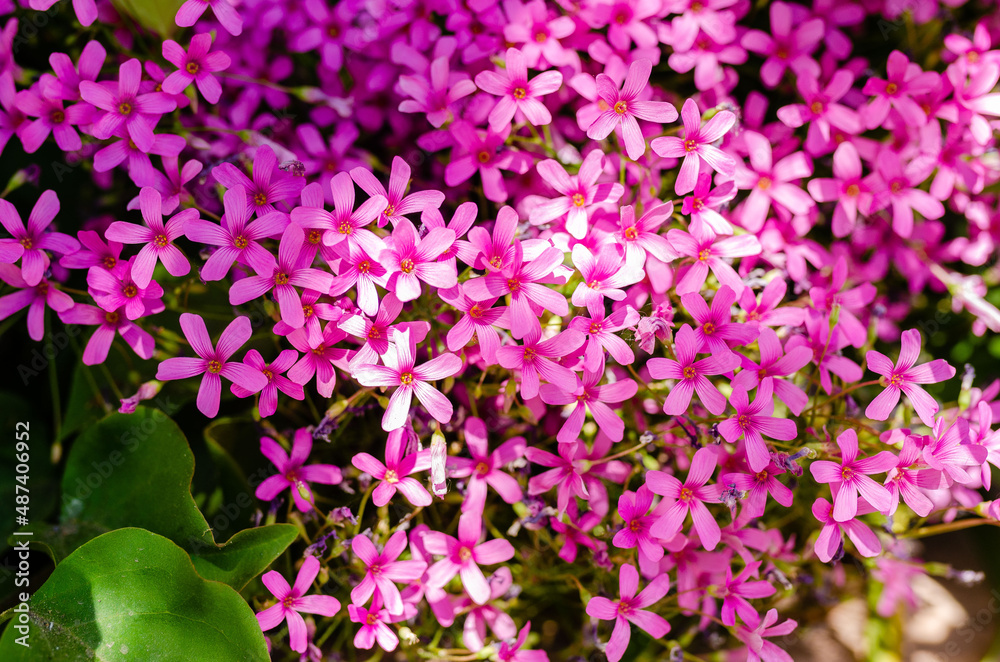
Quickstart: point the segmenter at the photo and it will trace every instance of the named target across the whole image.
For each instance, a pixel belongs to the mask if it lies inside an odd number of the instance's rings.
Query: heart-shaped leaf
[[[0,658],[6,662],[102,660],[185,660],[194,659],[267,661],[268,655],[263,635],[252,610],[236,591],[223,583],[206,580],[197,573],[185,551],[166,538],[141,529],[127,528],[106,533],[88,542],[67,557],[31,598],[30,613],[25,616],[28,648],[15,642],[22,635],[20,617],[15,612],[0,642]]]

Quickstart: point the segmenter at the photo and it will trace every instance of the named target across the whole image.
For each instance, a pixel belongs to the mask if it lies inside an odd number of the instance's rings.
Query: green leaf
[[[184,0],[112,0],[115,7],[118,11],[131,17],[143,27],[156,33],[164,38],[169,38],[177,29],[175,18],[177,12]]]
[[[251,607],[228,585],[200,578],[186,553],[168,539],[142,529],[128,528],[106,533],[85,544],[64,560],[32,597],[26,626],[30,648],[18,644],[18,614],[8,625],[0,642],[0,659],[10,662],[101,660],[183,660],[196,659],[264,661],[269,659],[263,635]]]
[[[194,467],[194,458],[184,435],[174,422],[161,411],[139,407],[133,415],[113,414],[81,433],[70,451],[62,485],[62,525],[75,527],[74,537],[61,546],[49,543],[51,553],[67,552],[102,532],[125,527],[140,527],[168,538],[190,553],[197,568],[206,572],[206,576],[240,589],[270,565],[296,537],[296,528],[289,524],[276,524],[244,531],[233,536],[225,546],[217,546],[211,527],[198,508],[190,490]],[[242,492],[241,498],[224,506],[212,522],[218,530],[231,530],[230,523],[255,503],[251,494]]]

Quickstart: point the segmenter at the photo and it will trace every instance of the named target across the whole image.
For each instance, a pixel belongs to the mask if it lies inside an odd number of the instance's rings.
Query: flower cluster
[[[855,555],[901,605],[910,591],[892,563],[926,572],[902,540],[929,519],[947,525],[962,511],[985,522],[1000,512],[983,494],[1000,459],[1000,381],[953,396],[938,386],[957,374],[946,359],[921,356],[923,340],[910,315],[929,297],[949,302],[978,335],[1000,331],[1000,312],[988,298],[1000,234],[996,127],[1000,114],[998,28],[988,21],[908,55],[888,47],[874,60],[854,52],[867,16],[894,18],[892,3],[769,2],[766,13],[734,0],[363,2],[186,0],[177,13],[175,35],[150,52],[125,29],[135,21],[104,0],[72,3],[82,26],[100,19],[121,40],[50,55],[51,71],[21,67],[11,40],[0,40],[0,149],[33,154],[49,141],[86,170],[96,187],[131,190],[115,221],[94,215],[71,237],[55,190],[42,191],[27,216],[1,198],[0,320],[27,308],[27,332],[40,341],[56,322],[96,326],[81,354],[84,365],[105,364],[118,335],[137,357],[141,381],[164,381],[206,417],[240,412],[260,429],[259,450],[278,470],[255,489],[274,516],[284,499],[309,546],[292,587],[277,570],[265,574],[258,621],[277,647],[283,622],[291,650],[320,660],[325,638],[314,617],[351,627],[356,648],[424,647],[434,659],[471,659],[485,649],[500,661],[545,661],[544,647],[601,648],[611,662],[623,658],[635,627],[679,652],[683,631],[717,628],[719,642],[753,660],[791,660],[776,642],[798,625],[777,610],[809,599],[819,567]],[[531,583],[565,588],[597,629],[564,641],[530,627],[546,617],[518,595]],[[309,462],[332,436],[349,461]],[[935,0],[913,10],[918,26],[934,17]]]

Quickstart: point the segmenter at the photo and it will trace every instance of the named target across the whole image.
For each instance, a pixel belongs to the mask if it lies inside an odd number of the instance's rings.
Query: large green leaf
[[[128,528],[105,533],[84,545],[67,557],[32,597],[30,613],[26,616],[29,648],[16,643],[19,622],[17,613],[0,640],[0,659],[10,662],[101,660],[218,660],[265,661],[269,659],[264,638],[252,610],[236,591],[224,584],[202,578],[195,570],[187,554],[170,540],[142,529]]]
[[[175,15],[185,0],[113,0],[113,4],[118,11],[130,16],[145,28],[150,30],[165,38],[169,38],[177,29],[175,22]]]
[[[277,524],[236,533],[223,547],[216,544],[211,527],[197,507],[190,490],[194,467],[193,455],[183,434],[173,421],[160,411],[141,407],[132,415],[113,414],[81,433],[70,451],[62,485],[61,533],[73,534],[53,542],[52,537],[60,537],[60,531],[43,531],[39,537],[50,553],[66,553],[100,533],[124,527],[140,527],[167,537],[190,553],[195,565],[206,577],[224,582],[239,590],[264,570],[297,536],[296,528],[289,524]],[[233,530],[229,523],[255,504],[251,494],[243,494],[241,498],[225,506],[213,520],[215,527],[223,531]]]

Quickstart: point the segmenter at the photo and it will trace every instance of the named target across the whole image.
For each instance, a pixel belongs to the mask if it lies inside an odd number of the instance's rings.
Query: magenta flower
[[[946,211],[941,202],[919,187],[927,175],[924,165],[916,159],[904,166],[898,153],[887,147],[880,151],[876,160],[876,172],[873,180],[874,200],[871,207],[872,213],[891,207],[893,231],[904,238],[909,238],[912,232],[914,223],[914,211],[918,212],[926,219],[940,219]]]
[[[407,215],[429,209],[438,209],[445,200],[445,193],[436,190],[412,191],[409,195],[405,194],[411,178],[411,169],[405,160],[394,155],[391,168],[388,191],[367,168],[357,167],[351,170],[350,175],[354,182],[372,198],[383,197],[387,202],[379,216],[377,226],[382,227],[390,222],[394,226]]]
[[[737,160],[712,144],[720,140],[735,123],[736,117],[732,112],[724,110],[719,111],[702,126],[701,113],[694,99],[687,99],[682,107],[681,114],[684,126],[684,138],[673,136],[666,136],[653,139],[649,145],[657,155],[666,158],[679,158],[683,159],[675,184],[675,192],[680,196],[694,191],[702,160],[715,171],[727,178],[733,178]]]
[[[752,471],[758,472],[767,467],[770,461],[770,454],[763,436],[782,441],[790,441],[796,437],[797,429],[795,422],[788,419],[773,417],[774,404],[772,396],[773,390],[771,382],[763,381],[759,385],[755,399],[750,403],[747,390],[734,386],[730,400],[736,410],[736,415],[718,424],[719,433],[730,443],[734,443],[743,436],[748,463]]]
[[[344,241],[358,246],[373,255],[381,248],[382,242],[369,230],[364,227],[379,217],[380,210],[385,210],[387,202],[384,196],[376,195],[371,197],[355,210],[355,194],[354,183],[349,174],[341,172],[336,174],[330,183],[334,204],[334,213],[329,212],[321,207],[300,206],[292,210],[291,220],[304,228],[319,228],[327,231],[323,234],[323,244],[327,246],[335,246]]]
[[[429,123],[438,129],[454,117],[452,109],[455,102],[476,91],[476,85],[465,73],[459,72],[451,73],[449,65],[449,57],[442,56],[434,59],[425,75],[416,74],[399,76],[398,83],[402,92],[408,97],[401,101],[398,108],[401,113],[424,113]]]
[[[36,152],[51,134],[59,148],[66,152],[81,150],[82,142],[74,126],[89,124],[92,107],[85,103],[71,105],[64,108],[62,100],[51,98],[39,87],[17,92],[16,99],[17,108],[28,117],[38,118],[33,121],[25,121],[17,128],[17,134],[21,140],[25,152],[30,154]]]
[[[587,447],[582,441],[574,440],[567,443],[559,443],[558,448],[558,456],[532,446],[527,447],[525,457],[532,463],[553,468],[529,479],[528,494],[534,496],[545,493],[557,486],[557,511],[561,514],[571,505],[569,497],[573,496],[589,500],[591,496],[584,475],[588,473],[588,468],[584,465],[588,457]]]
[[[27,323],[29,337],[36,342],[41,341],[45,333],[44,326],[46,306],[59,313],[71,309],[74,305],[72,298],[67,294],[57,289],[54,283],[42,278],[34,285],[30,285],[23,279],[21,271],[9,264],[0,264],[0,280],[20,290],[0,297],[0,320],[3,320],[28,306]]]
[[[576,330],[585,335],[584,356],[584,369],[597,370],[598,364],[604,361],[604,351],[608,352],[619,365],[626,366],[635,362],[635,355],[629,344],[615,333],[623,329],[635,327],[639,319],[639,313],[630,306],[622,306],[606,317],[603,305],[588,306],[590,317],[576,316],[570,322],[567,328]]]
[[[541,329],[539,318],[533,307],[545,309],[560,317],[568,315],[569,309],[565,297],[543,283],[550,282],[564,258],[563,252],[555,247],[547,248],[530,261],[525,262],[521,242],[515,242],[513,262],[501,272],[492,272],[483,277],[474,278],[464,282],[463,288],[467,296],[480,301],[502,296],[511,295],[509,310],[512,336],[516,339],[526,338],[529,333],[540,333]]]
[[[754,295],[753,291],[749,288],[745,288],[740,298],[740,306],[747,314],[747,323],[771,327],[784,326],[802,326],[805,316],[803,309],[789,306],[778,307],[787,292],[787,286],[783,278],[774,278],[767,283],[758,297]]]
[[[375,602],[382,602],[389,614],[398,615],[403,613],[404,607],[400,593],[394,582],[410,583],[420,579],[427,568],[427,564],[420,560],[397,560],[407,546],[407,532],[399,529],[386,542],[382,552],[378,551],[368,536],[363,535],[355,536],[352,540],[352,551],[366,566],[365,576],[351,591],[352,602],[357,606],[363,605],[376,592]]]
[[[88,269],[94,266],[100,266],[108,270],[113,269],[118,263],[123,246],[121,243],[112,241],[104,242],[101,235],[97,232],[89,230],[81,230],[77,234],[81,248],[75,252],[64,254],[59,261],[60,266],[69,269]],[[0,239],[0,253],[2,253],[4,245],[4,239]]]
[[[846,106],[836,102],[849,93],[854,82],[854,74],[850,71],[842,69],[833,73],[825,88],[821,89],[817,78],[807,73],[798,77],[796,83],[804,104],[791,104],[777,109],[777,116],[787,126],[795,128],[808,125],[806,148],[811,153],[815,153],[814,146],[825,145],[830,141],[833,129],[852,136],[863,132],[862,120],[857,112]]]
[[[100,266],[90,268],[87,275],[88,291],[100,307],[109,312],[118,311],[124,307],[125,313],[129,320],[135,320],[142,316],[162,311],[164,307],[160,299],[163,295],[163,289],[156,281],[152,281],[144,288],[139,287],[131,275],[134,257],[127,262],[119,262],[112,270],[107,270]]]
[[[768,327],[761,327],[759,336],[757,340],[760,353],[759,365],[741,354],[742,369],[732,381],[733,386],[742,388],[749,391],[765,380],[770,381],[775,394],[795,415],[799,415],[808,403],[808,397],[804,391],[790,382],[779,378],[793,375],[812,361],[812,352],[807,348],[801,346],[789,349],[785,354],[776,333]]]
[[[735,176],[736,186],[740,189],[751,189],[750,194],[743,204],[742,211],[739,216],[739,223],[750,232],[758,233],[767,218],[769,209],[773,206],[786,217],[789,213],[797,215],[807,213],[815,204],[809,194],[798,184],[797,180],[811,176],[813,171],[811,162],[803,152],[794,152],[773,163],[771,143],[765,136],[753,131],[747,131],[742,134],[749,152],[750,168],[738,161]]]
[[[625,563],[619,570],[620,600],[613,601],[601,596],[595,596],[590,599],[586,608],[587,615],[600,620],[615,620],[615,626],[605,649],[609,662],[617,662],[623,657],[630,640],[630,623],[634,624],[655,639],[663,638],[670,630],[670,625],[664,618],[645,609],[662,599],[668,591],[670,585],[669,574],[659,574],[647,586],[644,590],[636,594],[639,582],[639,575],[634,566]]]
[[[306,385],[315,374],[317,381],[317,391],[323,398],[330,398],[336,383],[336,372],[333,364],[347,357],[348,351],[334,346],[348,336],[333,323],[329,323],[323,328],[313,325],[307,325],[295,330],[287,336],[288,341],[303,355],[288,372],[289,379],[298,384]]]
[[[309,483],[317,483],[335,485],[342,481],[342,474],[340,468],[327,464],[318,464],[304,465],[312,450],[313,441],[312,434],[308,428],[299,428],[295,433],[290,456],[275,439],[267,437],[260,438],[260,452],[277,467],[278,473],[267,478],[258,485],[255,494],[257,498],[266,501],[271,501],[286,489],[290,490],[297,508],[302,512],[309,512],[313,509],[315,500]]]
[[[813,352],[813,362],[818,366],[821,386],[827,394],[831,394],[833,386],[831,374],[838,376],[846,383],[858,382],[863,376],[862,368],[839,352],[851,343],[838,325],[831,330],[829,319],[812,311],[806,314],[804,321],[808,336],[794,335],[786,342],[786,352],[803,345]]]
[[[716,210],[732,200],[736,194],[735,182],[729,181],[721,184],[713,190],[711,173],[707,171],[701,171],[691,195],[685,197],[680,211],[691,218],[690,228],[692,232],[697,227],[707,227],[717,234],[722,235],[730,235],[734,233],[734,229],[729,220]]]
[[[576,239],[584,239],[588,230],[588,220],[596,205],[604,203],[613,204],[619,200],[624,193],[624,187],[616,182],[596,183],[603,171],[604,153],[599,149],[593,149],[586,157],[580,167],[577,175],[569,175],[560,163],[552,158],[537,163],[536,170],[545,183],[560,193],[561,197],[549,200],[534,207],[529,214],[529,220],[534,225],[541,225],[555,220],[565,215],[565,227],[567,232]]]
[[[625,525],[616,533],[612,541],[615,546],[622,549],[630,549],[638,547],[639,552],[649,561],[658,562],[663,556],[663,547],[651,534],[651,528],[657,517],[649,513],[653,500],[653,494],[644,483],[634,492],[627,490],[619,497],[618,506],[618,512]]]
[[[812,510],[813,516],[821,523],[822,528],[814,546],[815,553],[821,562],[828,563],[837,555],[843,544],[843,534],[846,533],[861,555],[868,558],[878,556],[882,551],[882,545],[876,534],[866,525],[862,522],[853,518],[844,522],[839,522],[832,516],[833,507],[825,498],[819,498],[813,503]],[[862,501],[858,506],[857,514],[862,515],[874,512],[874,508]]]
[[[382,420],[382,427],[387,432],[403,427],[409,414],[412,398],[414,394],[432,416],[441,423],[450,422],[453,412],[453,406],[446,396],[428,383],[454,375],[462,369],[462,360],[454,354],[443,353],[419,366],[415,365],[414,355],[416,348],[410,330],[396,333],[395,342],[395,354],[386,354],[386,366],[366,365],[355,368],[353,376],[364,386],[375,387],[397,386],[390,399]]]
[[[500,346],[500,337],[494,326],[507,327],[507,306],[491,307],[498,301],[495,297],[482,301],[475,301],[466,296],[462,285],[457,285],[453,288],[438,291],[438,295],[444,301],[457,310],[462,313],[462,317],[449,329],[446,340],[449,351],[460,352],[475,335],[483,359],[489,365],[497,363],[496,354]]]
[[[728,373],[740,366],[740,358],[733,352],[719,354],[696,361],[699,343],[692,328],[685,323],[676,335],[674,344],[677,360],[656,357],[648,359],[647,368],[652,378],[657,380],[672,379],[677,381],[670,391],[663,407],[664,413],[673,416],[683,415],[688,409],[693,392],[697,392],[702,403],[708,411],[715,415],[719,415],[725,410],[727,403],[726,399],[706,376]]]
[[[866,128],[871,129],[883,126],[891,108],[896,110],[903,119],[905,125],[917,127],[924,125],[927,121],[927,115],[911,95],[927,93],[940,84],[940,76],[935,72],[923,72],[919,65],[910,62],[906,55],[895,49],[889,55],[886,66],[888,81],[873,77],[868,78],[862,90],[862,94],[875,96],[868,105],[864,113]]]
[[[491,128],[497,132],[502,131],[518,113],[531,124],[537,126],[549,124],[552,120],[551,114],[539,98],[557,91],[562,84],[563,79],[562,74],[554,70],[542,72],[529,81],[524,55],[517,48],[508,48],[506,52],[504,72],[482,71],[475,78],[475,82],[478,87],[489,94],[501,97],[490,113],[488,119]]]
[[[159,92],[139,93],[143,67],[138,59],[131,59],[120,65],[117,92],[112,91],[102,84],[86,80],[80,82],[80,93],[83,100],[104,111],[103,115],[94,123],[94,136],[102,140],[112,137],[121,126],[125,126],[131,139],[140,150],[147,151],[153,146],[154,140],[153,128],[162,114],[175,110],[176,103],[169,95]]]
[[[367,319],[360,315],[346,315],[338,321],[338,326],[345,332],[364,341],[362,346],[354,355],[347,366],[352,370],[360,366],[377,363],[379,357],[396,350],[393,345],[394,335],[401,330],[410,330],[413,342],[422,343],[430,329],[430,324],[424,321],[402,322],[396,326],[392,324],[398,317],[404,305],[390,292],[382,301],[374,320]]]
[[[277,627],[283,621],[287,621],[291,649],[296,652],[303,653],[307,650],[308,641],[306,624],[300,613],[308,613],[331,617],[339,612],[341,605],[335,597],[324,595],[304,595],[315,579],[320,569],[320,562],[313,556],[307,556],[299,570],[294,584],[291,588],[278,571],[266,572],[261,578],[262,582],[277,599],[278,603],[260,612],[256,616],[262,630],[267,631]],[[227,0],[217,0],[219,4]],[[188,0],[189,4],[196,0]]]
[[[164,58],[178,68],[163,81],[162,90],[168,94],[181,94],[194,81],[205,100],[212,104],[218,103],[222,93],[221,85],[212,74],[229,68],[231,61],[229,55],[221,51],[209,52],[212,44],[212,36],[209,32],[192,35],[188,53],[174,40],[164,40],[162,47],[162,53]]]
[[[971,475],[968,469],[972,467],[981,468],[990,453],[983,445],[969,442],[968,420],[961,418],[948,426],[942,417],[935,422],[933,435],[924,446],[922,450],[922,459],[933,469],[940,471],[946,478],[945,484],[952,482],[963,484],[971,484],[974,480],[975,470]]]
[[[350,242],[345,242],[340,245],[342,254],[345,243],[347,255],[343,256],[339,275],[335,276],[329,292],[330,296],[338,296],[354,288],[356,292],[358,306],[366,315],[376,315],[379,304],[378,293],[375,287],[376,284],[384,287],[387,270],[375,259],[362,248]]]
[[[726,487],[734,487],[739,490],[747,493],[740,515],[740,520],[744,521],[762,516],[765,512],[767,497],[769,493],[778,503],[787,508],[793,504],[793,491],[777,480],[776,476],[785,473],[785,469],[772,461],[763,469],[752,474],[744,473],[725,474],[720,477],[720,483]]]
[[[130,178],[139,187],[151,186],[157,182],[159,172],[153,167],[150,155],[159,155],[163,157],[175,157],[186,147],[186,140],[180,136],[168,134],[155,134],[153,142],[147,151],[140,150],[130,138],[126,126],[120,126],[115,132],[113,137],[118,139],[94,154],[94,171],[99,172],[108,172],[127,160],[127,168]]]
[[[867,363],[872,372],[880,375],[879,383],[886,389],[870,402],[864,415],[874,420],[886,420],[898,402],[901,393],[906,393],[915,411],[925,425],[933,428],[935,415],[939,410],[939,404],[919,385],[939,382],[955,377],[956,370],[942,358],[918,366],[914,365],[919,357],[921,342],[919,330],[911,329],[902,332],[900,353],[895,365],[884,355],[872,349],[866,355]]]
[[[500,469],[524,456],[526,445],[524,437],[514,437],[504,442],[490,453],[488,446],[488,433],[484,420],[474,417],[468,417],[465,423],[465,442],[472,459],[462,458],[449,458],[449,476],[457,478],[467,478],[466,494],[462,504],[462,512],[474,511],[481,512],[485,504],[488,486],[492,487],[505,502],[512,504],[521,500],[522,492],[517,480]]]
[[[820,73],[820,68],[811,56],[823,38],[824,32],[824,21],[820,18],[804,18],[809,15],[807,8],[782,2],[775,2],[770,4],[770,33],[765,33],[759,30],[749,30],[742,36],[741,45],[749,51],[757,53],[766,58],[760,70],[760,77],[766,87],[772,88],[777,86],[789,67],[796,76],[810,74],[817,78]]]
[[[260,353],[254,349],[250,349],[244,357],[244,364],[259,372],[267,379],[267,383],[260,391],[258,406],[259,414],[263,419],[272,415],[277,411],[278,390],[292,398],[300,401],[304,399],[304,391],[302,386],[294,382],[283,374],[291,368],[296,361],[298,355],[296,351],[291,349],[282,350],[276,358],[270,363],[266,363]],[[255,392],[235,382],[231,387],[231,393],[240,398],[248,397]]]
[[[416,608],[410,604],[404,605],[403,611],[397,615],[390,614],[387,609],[383,608],[380,600],[375,599],[370,609],[353,604],[348,605],[349,616],[351,621],[362,625],[354,639],[354,645],[358,648],[367,650],[372,648],[376,642],[383,650],[391,652],[398,646],[399,640],[397,635],[388,627],[387,623],[396,622],[412,619],[416,614]]]
[[[809,468],[815,480],[820,483],[829,483],[834,491],[833,519],[839,522],[845,522],[854,518],[858,512],[858,493],[879,512],[887,512],[891,504],[891,496],[887,489],[873,480],[869,475],[887,472],[897,465],[897,457],[889,451],[882,451],[871,457],[858,459],[858,440],[856,432],[852,429],[847,429],[839,435],[836,440],[841,452],[841,464],[824,460],[812,462]]]
[[[616,241],[625,247],[625,264],[641,267],[646,264],[646,253],[667,264],[677,257],[673,248],[668,240],[657,232],[660,226],[669,220],[674,210],[673,203],[655,205],[647,209],[639,219],[635,219],[635,208],[631,205],[625,205],[620,208],[619,227],[614,236]]]
[[[212,177],[227,189],[242,186],[245,190],[249,202],[258,217],[275,211],[275,204],[288,199],[298,197],[305,185],[305,178],[292,175],[278,168],[278,161],[273,149],[269,145],[265,144],[257,148],[254,157],[252,173],[252,180],[240,168],[229,162],[218,164],[211,172]],[[228,0],[213,0],[218,5],[224,4]]]
[[[11,263],[21,258],[21,274],[26,284],[33,287],[40,284],[51,260],[45,250],[67,255],[75,253],[80,247],[79,242],[66,234],[45,231],[59,212],[60,207],[58,197],[54,191],[46,190],[40,195],[31,212],[26,227],[14,206],[6,200],[0,199],[0,223],[14,238],[0,238],[0,263]]]
[[[156,379],[162,381],[188,378],[203,375],[197,398],[198,410],[213,419],[218,412],[221,394],[222,377],[256,391],[263,389],[268,380],[261,373],[244,364],[228,360],[251,338],[252,330],[249,318],[244,316],[238,317],[229,324],[220,336],[217,346],[213,346],[202,317],[192,313],[182,313],[180,317],[181,328],[197,357],[180,357],[168,358],[159,364]]]
[[[807,184],[807,189],[817,202],[837,202],[832,218],[832,231],[836,237],[845,237],[853,231],[857,221],[858,213],[865,214],[870,212],[873,201],[871,182],[872,177],[863,177],[862,164],[856,148],[851,142],[845,142],[838,146],[833,155],[833,170],[834,178],[813,178]]]
[[[282,320],[294,328],[304,326],[305,320],[300,296],[294,287],[299,287],[320,292],[327,292],[332,285],[333,277],[327,272],[317,269],[303,266],[301,258],[305,235],[301,227],[291,222],[285,229],[279,243],[277,264],[272,266],[271,273],[258,270],[257,275],[241,279],[232,285],[229,292],[229,300],[232,305],[239,305],[258,298],[273,290],[279,306]]]
[[[428,570],[428,582],[431,586],[443,587],[457,574],[473,602],[479,605],[485,604],[490,596],[490,587],[479,565],[491,565],[507,561],[514,557],[515,549],[508,540],[499,538],[479,543],[482,533],[482,519],[480,513],[473,511],[462,513],[459,519],[457,538],[435,531],[428,532],[424,537],[424,543],[428,552],[445,557],[434,563]]]
[[[718,459],[715,448],[705,447],[696,451],[692,459],[688,475],[684,483],[673,476],[661,471],[649,471],[646,475],[646,484],[653,493],[675,500],[653,525],[651,531],[654,537],[667,541],[671,540],[680,532],[685,520],[690,512],[695,530],[705,549],[712,551],[720,540],[721,532],[718,524],[705,505],[707,503],[718,503],[723,487],[719,485],[705,485],[714,473]]]
[[[770,637],[785,636],[792,633],[797,625],[796,620],[788,619],[777,625],[778,613],[776,609],[772,608],[766,614],[759,624],[752,629],[742,625],[737,625],[734,632],[735,636],[747,646],[748,652],[748,662],[795,662],[784,648],[770,641],[766,641],[763,637]]]
[[[447,228],[434,228],[421,238],[412,223],[408,219],[404,219],[395,226],[389,244],[382,252],[379,259],[388,270],[389,276],[385,287],[394,292],[400,301],[407,302],[418,298],[421,293],[421,281],[436,288],[447,289],[457,285],[457,274],[454,266],[436,260],[455,240],[455,232]]]
[[[496,606],[489,604],[478,606],[466,597],[462,597],[455,604],[456,613],[468,612],[463,628],[463,642],[470,651],[477,652],[485,648],[486,626],[488,625],[498,640],[514,640],[518,631],[512,618]],[[501,599],[512,588],[513,580],[509,567],[501,566],[489,579],[491,592],[490,601]],[[529,651],[525,651],[521,659],[530,660]]]
[[[243,20],[233,5],[231,0],[187,0],[178,10],[174,20],[179,27],[193,27],[207,8],[211,7],[215,17],[225,30],[236,37],[242,33]]]
[[[710,308],[701,295],[696,293],[682,295],[681,299],[683,306],[699,325],[695,330],[695,334],[699,341],[699,351],[707,350],[713,354],[723,354],[730,351],[727,341],[742,345],[752,342],[758,336],[758,330],[751,325],[731,322],[731,307],[737,297],[731,288],[723,284],[715,294]]]
[[[519,219],[517,212],[509,206],[503,206],[498,213],[490,233],[484,227],[472,227],[468,233],[468,243],[471,248],[472,257],[470,266],[490,272],[501,272],[513,265],[516,251],[515,244],[520,243],[515,240]]]
[[[761,620],[757,611],[751,605],[747,599],[758,599],[768,597],[776,593],[776,589],[768,581],[748,581],[749,577],[758,577],[761,560],[747,564],[735,578],[732,573],[732,566],[728,566],[726,570],[726,579],[719,591],[719,595],[723,598],[721,613],[722,620],[724,624],[731,627],[735,625],[737,614],[750,627],[755,628],[759,626]]]
[[[719,237],[710,229],[701,224],[691,227],[691,233],[676,229],[668,230],[667,237],[677,256],[693,258],[695,262],[684,272],[674,290],[680,295],[697,292],[701,289],[710,270],[716,277],[720,284],[730,287],[736,293],[741,294],[746,287],[743,281],[727,260],[761,254],[762,248],[757,238],[751,234],[744,234],[736,236]]]
[[[524,338],[524,346],[504,346],[497,350],[497,360],[503,368],[520,371],[520,395],[525,400],[529,400],[538,395],[540,378],[560,387],[565,391],[572,391],[576,388],[577,380],[576,374],[556,361],[582,345],[584,338],[580,332],[572,329],[567,329],[545,340],[541,340],[541,330],[529,329]]]
[[[890,495],[889,512],[896,512],[901,497],[908,507],[921,517],[926,517],[934,508],[934,504],[919,488],[933,488],[941,486],[941,472],[935,469],[921,468],[913,468],[921,459],[921,450],[914,437],[907,435],[895,466],[889,469],[884,484]]]
[[[84,365],[99,365],[105,361],[115,336],[119,334],[140,358],[149,359],[153,356],[156,341],[150,334],[131,321],[120,311],[109,312],[94,306],[79,303],[70,308],[59,312],[60,320],[67,324],[98,325],[96,329],[85,347],[82,358]]]
[[[638,387],[634,380],[625,378],[613,383],[599,385],[605,373],[603,357],[595,370],[584,369],[583,380],[577,379],[577,386],[573,389],[566,389],[557,384],[544,384],[539,387],[539,395],[545,404],[563,406],[576,403],[557,434],[557,441],[562,444],[570,442],[579,438],[588,409],[600,429],[613,443],[623,440],[625,424],[623,418],[615,414],[609,403],[618,404],[630,399],[637,393]]]
[[[623,288],[641,281],[644,276],[642,268],[634,264],[630,265],[626,261],[623,247],[615,243],[607,243],[595,254],[581,243],[574,246],[572,252],[573,263],[582,276],[582,280],[575,289],[571,299],[575,306],[601,305],[606,297],[614,301],[621,301],[627,296]]]
[[[587,137],[596,140],[604,140],[616,127],[620,126],[626,153],[630,159],[637,160],[645,153],[646,144],[636,118],[659,123],[667,123],[675,121],[679,114],[671,104],[664,102],[640,101],[639,97],[647,85],[653,64],[647,59],[639,59],[631,63],[621,91],[611,77],[603,73],[597,76],[597,93],[607,107],[594,121],[587,130]]]
[[[149,286],[157,261],[161,262],[171,275],[177,277],[185,275],[190,272],[190,263],[187,258],[172,242],[185,233],[186,224],[199,218],[198,209],[188,209],[181,211],[164,224],[162,214],[162,199],[160,194],[155,188],[145,187],[140,190],[141,211],[146,227],[118,221],[111,224],[105,233],[107,239],[121,242],[125,244],[144,244],[132,263],[132,276],[137,286],[144,288]]]
[[[426,451],[418,453],[407,454],[405,440],[408,433],[402,428],[398,428],[389,433],[386,444],[384,464],[365,452],[357,453],[352,460],[352,465],[381,481],[372,492],[372,502],[379,507],[386,505],[398,490],[413,505],[418,507],[429,506],[432,502],[431,494],[415,479],[409,476],[414,473],[427,470],[430,466],[430,454]]]
[[[450,187],[458,186],[478,172],[482,181],[483,191],[487,199],[500,204],[507,200],[508,193],[500,170],[512,170],[521,174],[527,171],[530,163],[523,154],[503,148],[510,133],[510,125],[499,133],[489,129],[483,134],[467,122],[458,120],[449,128],[455,147],[449,162],[445,168],[445,184]]]
[[[260,244],[261,240],[282,235],[288,224],[286,216],[278,212],[267,214],[249,223],[253,211],[248,201],[244,187],[238,185],[226,191],[223,197],[225,211],[220,225],[207,220],[195,219],[188,222],[185,227],[186,236],[193,241],[220,247],[212,253],[201,270],[201,277],[208,282],[224,279],[235,261],[248,265],[258,273],[268,273],[273,271],[275,264],[274,256]]]
[[[72,0],[73,8],[78,20],[82,26],[89,27],[98,17],[98,12],[96,0]],[[58,0],[30,0],[28,4],[33,9],[39,11],[45,11],[51,8]]]

